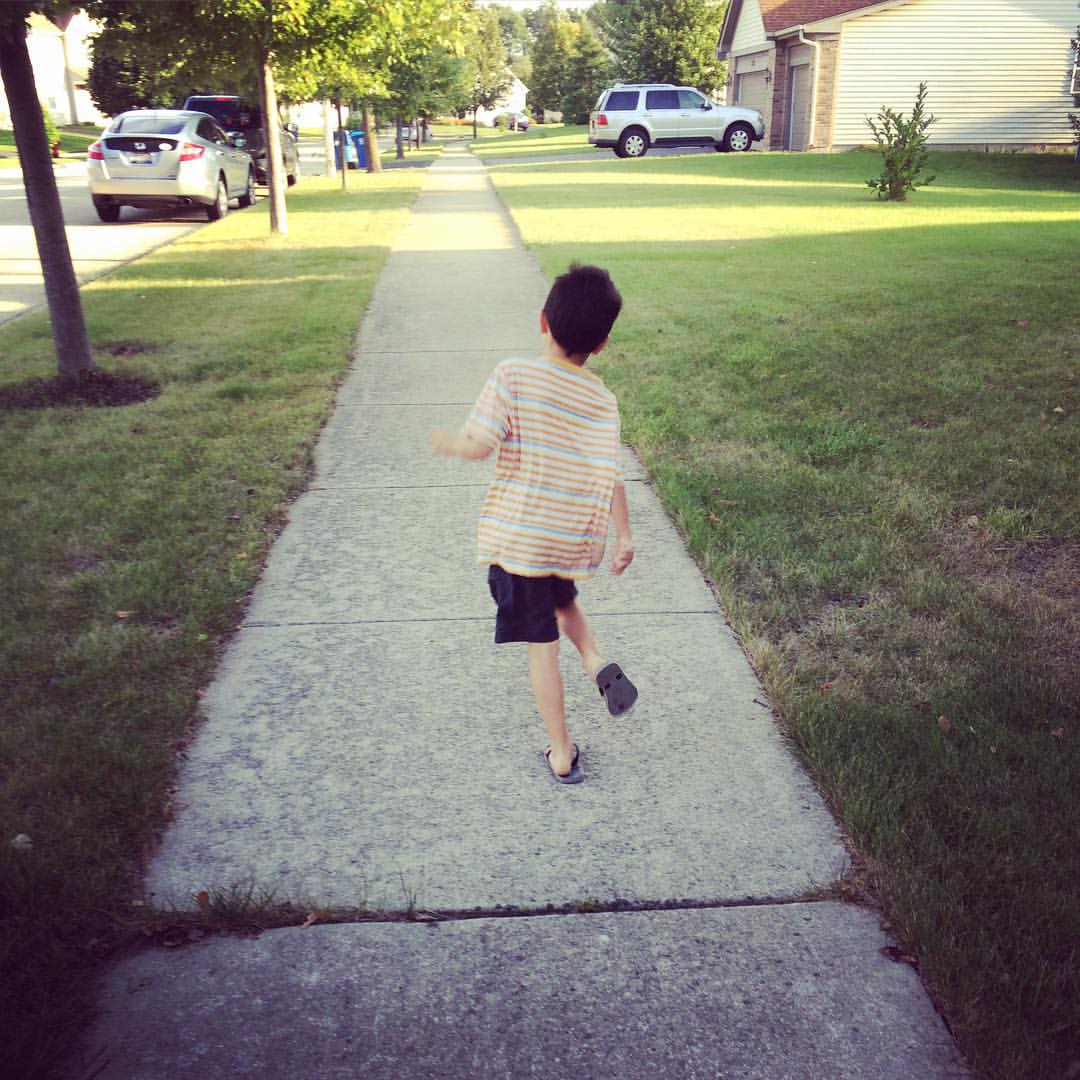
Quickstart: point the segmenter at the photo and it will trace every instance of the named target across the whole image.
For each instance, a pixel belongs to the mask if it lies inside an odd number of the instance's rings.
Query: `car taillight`
[[[597,118],[597,122],[598,126],[607,126],[608,122],[606,114],[600,113]]]
[[[94,142],[88,147],[87,154],[88,159],[93,160],[104,160],[104,156],[102,144],[100,140]]]
[[[196,160],[202,157],[205,152],[205,147],[187,142],[181,147],[180,162],[187,161]]]

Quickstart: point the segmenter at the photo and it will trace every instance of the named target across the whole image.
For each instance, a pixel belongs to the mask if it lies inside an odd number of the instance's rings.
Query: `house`
[[[29,29],[27,45],[39,98],[58,125],[86,122],[104,125],[106,118],[95,108],[85,85],[90,64],[89,39],[99,27],[84,12],[76,11],[58,17],[54,23],[40,14],[33,14],[28,18]],[[0,127],[10,127],[10,114],[3,87],[0,83]]]
[[[528,88],[520,79],[515,76],[508,90],[490,110],[482,106],[476,110],[476,119],[478,123],[489,127],[493,126],[498,115],[509,112],[516,113],[526,112],[526,100]]]
[[[1074,58],[1071,42],[1080,14],[1075,0],[731,0],[723,21],[717,54],[729,64],[729,99],[761,110],[767,123],[764,147],[776,150],[840,150],[873,142],[866,120],[885,105],[909,115],[920,81],[928,84],[927,108],[938,118],[928,131],[930,145],[939,148],[1015,149],[1067,147],[1073,140],[1067,113],[1077,110],[1071,90]]]

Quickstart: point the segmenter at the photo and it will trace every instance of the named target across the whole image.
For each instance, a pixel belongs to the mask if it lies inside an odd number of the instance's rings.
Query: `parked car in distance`
[[[524,112],[508,112],[499,115],[506,118],[507,125],[510,130],[527,131],[530,125],[530,119]],[[497,124],[499,117],[496,117]]]
[[[103,222],[117,222],[122,206],[146,208],[204,207],[209,221],[225,216],[234,197],[242,208],[255,202],[255,170],[251,155],[236,146],[211,116],[201,112],[181,110],[134,110],[117,115],[98,139],[88,147],[87,168],[89,189],[95,210]]]
[[[590,114],[588,140],[592,145],[611,148],[618,157],[641,157],[653,146],[713,145],[717,151],[747,151],[764,136],[764,119],[759,111],[743,107],[716,105],[697,89],[666,84],[618,84],[602,92]]]
[[[266,185],[268,181],[266,138],[263,127],[261,109],[237,95],[192,95],[185,100],[183,108],[205,112],[212,116],[253,157],[257,184]],[[297,139],[287,127],[280,127],[280,136],[282,155],[282,163],[288,186],[294,185],[300,177],[300,169]]]

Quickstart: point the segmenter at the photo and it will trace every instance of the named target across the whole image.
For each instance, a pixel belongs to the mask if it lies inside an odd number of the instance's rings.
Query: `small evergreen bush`
[[[926,131],[935,120],[934,115],[925,113],[926,83],[922,82],[919,87],[914,107],[909,118],[887,107],[880,109],[876,120],[871,117],[865,118],[883,158],[884,169],[878,177],[867,181],[868,186],[877,191],[879,199],[902,201],[906,199],[908,191],[929,184],[936,178],[932,175],[921,177],[928,158]]]
[[[48,108],[42,103],[41,105],[46,137],[51,152],[53,157],[59,157],[59,148],[60,142],[58,130]]]

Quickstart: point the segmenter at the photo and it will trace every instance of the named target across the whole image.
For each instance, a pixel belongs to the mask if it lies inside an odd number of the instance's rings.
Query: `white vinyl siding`
[[[873,138],[864,120],[885,105],[909,115],[920,81],[928,83],[927,108],[938,118],[929,130],[930,144],[1069,144],[1072,136],[1066,113],[1076,110],[1067,89],[1072,60],[1070,42],[1079,14],[1074,0],[918,0],[910,4],[845,21],[841,39],[832,143],[838,147],[870,143]]]
[[[731,55],[737,55],[743,52],[761,49],[767,47],[764,25],[758,0],[742,0],[741,6],[731,46]]]

